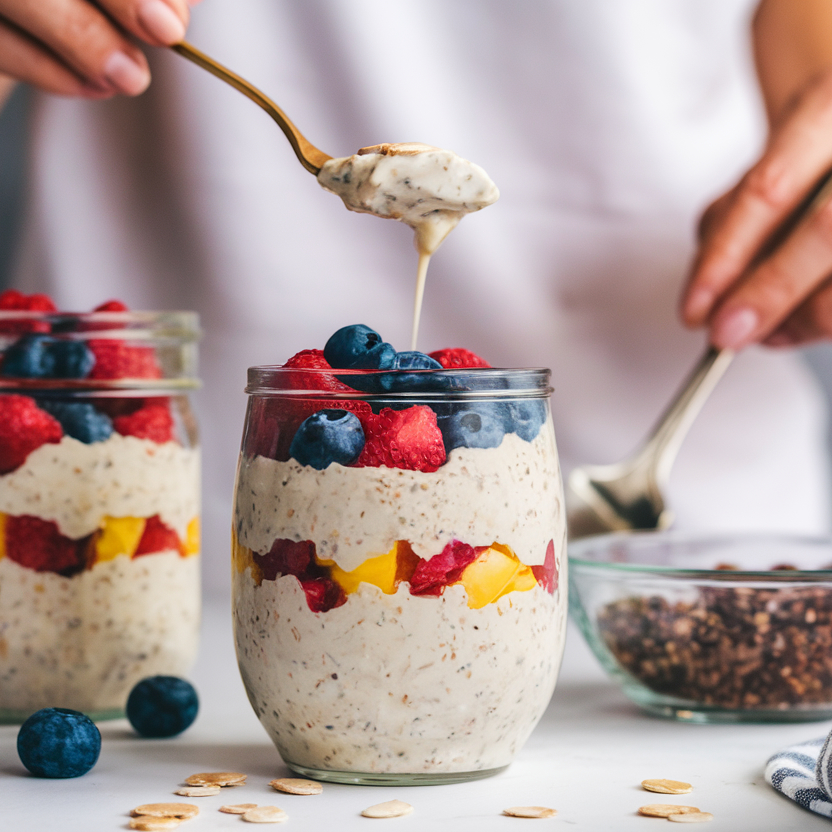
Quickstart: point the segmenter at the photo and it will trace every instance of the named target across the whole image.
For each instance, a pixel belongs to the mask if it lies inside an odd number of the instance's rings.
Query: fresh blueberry
[[[290,445],[289,454],[301,464],[310,466],[318,470],[323,470],[334,462],[344,465],[348,465],[356,460],[364,447],[365,437],[360,421],[355,414],[341,409],[324,409],[313,414],[301,423]]]
[[[39,401],[39,406],[57,419],[66,434],[86,444],[103,441],[109,438],[113,432],[113,426],[110,417],[94,408],[92,404],[76,402],[52,401],[46,399]]]
[[[98,728],[88,717],[77,711],[60,708],[45,708],[34,713],[22,724],[17,737],[18,754],[24,766],[35,776],[50,778],[69,778],[81,776],[90,770],[98,759],[101,747],[101,737]]]
[[[21,337],[7,349],[3,358],[2,373],[6,376],[22,378],[48,378],[54,374],[55,358],[51,348],[54,344],[54,339],[48,336],[40,334],[28,334]]]
[[[509,402],[504,410],[505,426],[506,432],[514,432],[522,439],[531,443],[537,436],[546,418],[546,407],[544,401],[537,399],[526,400]]]
[[[500,446],[505,433],[505,406],[499,403],[474,402],[451,406],[446,413],[438,413],[438,425],[442,433],[446,451],[447,452],[459,447],[470,448],[494,448]]]
[[[405,351],[396,353],[392,369],[397,370],[443,370],[442,365],[436,360],[424,353],[417,351]]]
[[[126,708],[126,715],[132,726],[141,736],[155,738],[171,737],[179,734],[188,728],[194,721],[197,715],[199,704],[197,693],[190,683],[180,678],[171,676],[155,676],[144,679],[135,685],[128,698]]]
[[[397,354],[391,344],[383,341],[379,334],[365,325],[350,325],[340,329],[331,336],[324,347],[324,357],[333,368],[342,369],[391,369]]]
[[[88,377],[95,363],[95,356],[88,346],[83,341],[56,341],[49,347],[54,361],[53,377],[60,378],[79,379]]]

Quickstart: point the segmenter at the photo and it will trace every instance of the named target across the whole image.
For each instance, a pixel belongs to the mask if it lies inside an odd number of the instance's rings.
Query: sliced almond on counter
[[[679,781],[664,779],[651,779],[642,781],[641,785],[645,790],[657,793],[670,794],[683,794],[691,792],[693,788],[691,784]]]
[[[553,817],[557,814],[557,810],[545,807],[537,806],[519,806],[502,810],[504,815],[521,818],[546,818]]]
[[[398,800],[392,800],[371,806],[361,812],[362,816],[370,818],[389,818],[403,816],[413,812],[414,807],[408,803]]]
[[[309,795],[320,794],[322,791],[322,785],[317,782],[303,779],[293,778],[280,778],[270,781],[269,785],[278,791],[290,794],[301,795]]]

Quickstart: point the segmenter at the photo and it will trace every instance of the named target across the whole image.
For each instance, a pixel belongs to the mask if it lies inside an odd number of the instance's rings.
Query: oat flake
[[[396,800],[393,800],[371,806],[361,812],[362,816],[370,818],[387,818],[403,816],[413,812],[413,806],[402,801]]]
[[[548,818],[553,817],[557,814],[557,810],[545,807],[537,806],[519,806],[502,810],[504,815],[521,818]]]
[[[209,772],[205,773],[200,773],[189,776],[185,781],[188,785],[197,786],[216,786],[223,787],[241,785],[246,781],[247,775],[235,772]]]
[[[709,822],[714,819],[714,815],[708,812],[692,812],[690,813],[678,814],[670,815],[668,818],[669,821],[679,823],[696,823]]]
[[[165,818],[176,818],[185,819],[195,817],[199,812],[198,807],[192,804],[182,803],[156,803],[141,805],[132,810],[132,816],[143,816]]]
[[[641,785],[645,790],[658,793],[669,794],[683,794],[691,792],[693,788],[691,784],[679,781],[664,779],[651,779],[642,781]]]
[[[163,817],[142,816],[130,818],[129,825],[130,829],[140,830],[143,832],[151,832],[154,830],[159,830],[172,829],[177,827],[182,823],[181,819],[173,817]]]
[[[321,794],[322,790],[322,785],[316,782],[304,779],[290,778],[281,778],[270,781],[269,785],[278,791],[290,794],[303,795]]]
[[[219,807],[219,811],[225,813],[242,815],[251,810],[257,808],[258,804],[248,803],[243,804],[227,805]]]
[[[288,816],[286,812],[278,807],[274,806],[259,806],[245,812],[242,816],[242,820],[252,823],[280,823],[288,820]]]
[[[211,796],[220,793],[221,789],[219,786],[188,786],[175,791],[174,794],[181,796],[192,797],[196,797]]]
[[[662,804],[649,804],[639,808],[638,813],[644,816],[666,818],[674,814],[697,813],[701,811],[696,807],[680,805]]]

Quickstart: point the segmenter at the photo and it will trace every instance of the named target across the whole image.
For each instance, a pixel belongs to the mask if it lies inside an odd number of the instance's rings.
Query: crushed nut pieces
[[[538,806],[520,806],[508,808],[503,810],[503,814],[507,816],[522,818],[547,818],[554,817],[558,812],[554,809]]]
[[[670,815],[668,818],[669,821],[677,823],[696,823],[709,822],[714,819],[714,815],[708,812],[692,812],[690,813],[686,813]]]
[[[690,792],[694,789],[691,784],[679,781],[664,779],[649,779],[642,781],[641,785],[645,790],[656,793],[669,794],[685,794]]]
[[[177,790],[173,793],[180,796],[193,797],[213,796],[220,793],[221,789],[219,786],[189,786]]]
[[[602,639],[620,665],[652,691],[699,703],[735,709],[786,708],[793,705],[822,704],[832,702],[832,595],[826,587],[785,587],[775,590],[750,587],[702,587],[695,599],[672,602],[658,595],[626,598],[606,605],[599,613],[598,626]]]
[[[278,791],[290,794],[301,795],[309,795],[320,794],[322,791],[322,784],[308,780],[293,778],[280,778],[270,781],[269,785]]]
[[[226,787],[243,785],[248,775],[236,772],[208,772],[206,773],[200,773],[189,776],[185,781],[188,785],[195,786],[209,786]]]
[[[392,800],[371,806],[361,812],[362,816],[370,818],[388,818],[404,816],[413,812],[413,806],[402,801],[396,800]]]
[[[249,810],[242,814],[242,820],[252,823],[280,823],[288,820],[288,816],[286,812],[278,807],[274,806],[259,806]]]
[[[242,803],[244,804],[226,805],[220,807],[219,811],[224,813],[241,815],[253,809],[258,808],[258,804],[248,803]]]

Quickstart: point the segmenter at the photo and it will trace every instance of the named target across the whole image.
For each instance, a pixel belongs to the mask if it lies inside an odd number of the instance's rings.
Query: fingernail
[[[759,317],[756,311],[750,308],[739,308],[719,317],[712,328],[712,339],[715,345],[722,348],[735,349],[740,349],[750,342],[752,336],[759,324]]]
[[[150,74],[146,67],[141,66],[138,62],[124,52],[114,52],[107,60],[104,66],[104,74],[108,81],[121,92],[130,95],[138,95],[146,89],[150,82]]]
[[[138,7],[138,20],[151,37],[165,44],[171,44],[176,43],[184,39],[186,30],[185,25],[170,7],[162,0],[145,0]]]

